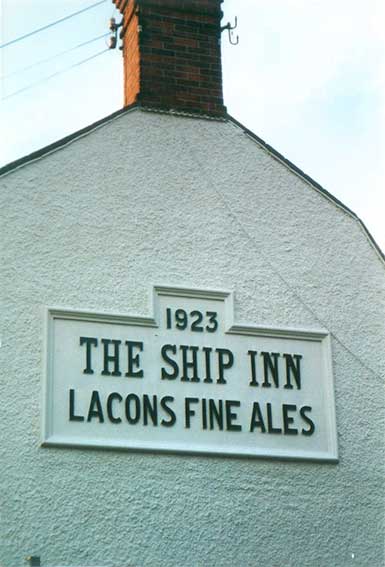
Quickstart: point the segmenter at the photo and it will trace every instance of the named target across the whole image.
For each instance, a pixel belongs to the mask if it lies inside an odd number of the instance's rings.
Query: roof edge
[[[202,113],[194,112],[180,111],[172,109],[164,110],[143,105],[139,102],[134,103],[126,106],[99,120],[56,141],[33,152],[6,164],[0,168],[0,176],[8,173],[18,168],[59,149],[81,137],[106,124],[118,117],[133,110],[137,109],[142,111],[181,117],[198,119],[202,119],[220,122],[227,122],[228,118],[227,114],[220,116],[213,116]]]
[[[227,113],[220,118],[216,118],[217,121],[229,121],[241,129],[247,135],[256,142],[271,155],[289,169],[308,183],[325,197],[341,208],[355,220],[359,223],[370,242],[383,261],[385,262],[385,255],[365,224],[358,215],[322,186],[262,139],[232,116]],[[20,167],[29,163],[63,147],[69,143],[87,134],[120,116],[136,109],[151,111],[156,113],[158,109],[147,108],[138,103],[135,103],[124,107],[97,121],[71,134],[18,159],[11,162],[0,168],[0,176],[13,171]],[[210,118],[204,115],[194,115],[172,111],[164,111],[161,113],[177,116],[192,118]]]
[[[271,155],[292,171],[311,185],[325,197],[341,208],[355,220],[359,223],[370,242],[383,261],[385,262],[385,254],[380,247],[364,223],[359,216],[336,197],[285,157],[253,132],[229,114],[227,114],[227,119],[234,124],[243,130],[245,134],[255,141],[267,151]]]
[[[48,154],[64,146],[78,138],[89,133],[95,129],[126,113],[140,107],[137,103],[124,107],[101,119],[54,142],[20,158],[11,162],[0,168],[0,176],[10,172],[24,165]]]

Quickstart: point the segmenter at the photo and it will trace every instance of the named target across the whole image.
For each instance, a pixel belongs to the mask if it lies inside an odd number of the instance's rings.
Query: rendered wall
[[[4,567],[21,567],[27,555],[41,555],[42,566],[227,566],[380,567],[384,566],[383,527],[384,450],[383,391],[384,355],[384,264],[357,221],[270,155],[232,123],[169,116],[135,110],[121,116],[64,148],[1,177],[1,382],[1,527],[0,564]],[[44,306],[150,315],[149,288],[155,283],[235,291],[235,316],[238,321],[279,326],[327,328],[332,336],[338,439],[340,460],[338,464],[192,456],[40,447],[41,397],[44,351]]]

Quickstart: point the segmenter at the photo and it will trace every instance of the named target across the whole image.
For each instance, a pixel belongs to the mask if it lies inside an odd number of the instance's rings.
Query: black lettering
[[[171,407],[170,408],[168,404],[174,402],[174,397],[170,396],[161,397],[160,404],[162,408],[166,413],[169,417],[170,418],[167,422],[164,418],[162,418],[161,423],[162,426],[169,427],[173,426],[176,422],[176,417],[175,413]]]
[[[288,404],[283,404],[282,406],[283,422],[284,430],[284,434],[289,435],[297,435],[299,430],[295,428],[291,428],[290,425],[294,422],[294,418],[290,416],[289,417],[289,412],[294,412],[298,409],[296,405]]]
[[[240,401],[238,401],[226,400],[225,404],[226,410],[226,426],[228,431],[241,431],[243,427],[239,424],[233,423],[237,418],[238,417],[237,413],[236,413],[232,411],[233,407],[240,407]]]
[[[254,432],[254,429],[259,428],[263,434],[266,432],[266,429],[263,418],[259,403],[254,401],[250,425],[250,432]]]
[[[143,397],[143,421],[144,425],[148,425],[148,416],[150,416],[153,425],[156,426],[158,425],[157,401],[157,396],[155,395],[152,396],[152,404],[148,395],[144,394]]]
[[[217,384],[226,384],[226,380],[224,378],[224,369],[228,369],[233,366],[234,358],[233,353],[227,349],[217,348],[216,351],[218,354],[218,368],[219,376],[217,380]],[[224,358],[227,357],[227,360]]]
[[[282,433],[282,429],[280,428],[275,428],[273,425],[272,407],[271,403],[267,403],[266,406],[267,410],[267,414],[268,430],[269,433],[278,434]]]
[[[279,387],[278,361],[280,354],[276,353],[261,352],[261,356],[263,357],[264,369],[264,381],[261,387],[271,387],[271,383],[269,381],[269,374],[271,374],[275,387]]]
[[[302,359],[302,355],[298,355],[282,354],[286,361],[286,383],[284,387],[286,389],[293,389],[293,386],[291,382],[291,374],[295,381],[297,389],[301,389],[301,381],[300,360]]]
[[[180,349],[182,352],[182,358],[183,372],[181,377],[181,381],[199,382],[201,380],[198,376],[198,368],[197,353],[199,350],[199,346],[194,346],[180,345]],[[189,361],[187,355],[189,350],[192,354],[192,360]],[[192,369],[192,376],[193,377],[189,378],[189,369]]]
[[[202,400],[202,426],[203,430],[207,430],[207,401],[204,397]]]
[[[190,428],[190,424],[191,422],[190,418],[195,415],[195,410],[190,407],[191,404],[195,404],[200,402],[198,398],[185,398],[185,428]]]
[[[81,346],[86,343],[86,366],[84,370],[83,369],[83,373],[88,374],[94,374],[94,370],[92,369],[91,354],[91,347],[92,345],[96,347],[97,347],[98,343],[98,342],[97,338],[87,337],[80,337],[80,346]]]
[[[191,324],[191,331],[202,332],[204,331],[203,327],[201,323],[203,319],[203,315],[201,312],[197,311],[193,311],[189,314],[191,318],[197,318]]]
[[[248,354],[250,358],[251,374],[251,380],[249,383],[250,386],[258,386],[259,384],[257,380],[256,365],[256,359],[257,351],[252,350],[248,350]]]
[[[312,410],[313,409],[309,406],[304,406],[300,408],[300,414],[304,421],[309,425],[309,429],[302,429],[302,434],[306,436],[310,436],[314,434],[315,429],[315,425],[313,421],[306,415],[307,411],[309,414]]]
[[[224,422],[223,401],[218,399],[217,406],[214,399],[209,399],[209,416],[210,430],[215,429],[214,420],[215,420],[218,426],[219,430],[223,430],[224,426]]]
[[[100,339],[104,347],[104,358],[103,356],[104,364],[103,370],[100,374],[104,375],[121,376],[121,373],[119,369],[119,349],[121,342],[120,340]],[[114,350],[113,354],[109,354],[109,345],[113,344]],[[113,364],[114,371],[110,372],[109,367],[110,363]]]
[[[125,374],[126,377],[143,378],[143,370],[139,368],[140,366],[140,356],[138,352],[134,357],[133,353],[135,348],[142,352],[143,350],[143,342],[129,341],[124,341],[127,346],[128,356],[128,370]],[[138,370],[134,371],[134,366]]]
[[[215,332],[218,328],[217,312],[208,312],[210,311],[206,312],[206,316],[210,319],[209,320],[210,325],[206,325],[206,330],[209,332]]]
[[[212,348],[208,347],[202,347],[202,351],[204,352],[205,356],[205,378],[202,382],[208,383],[212,383],[213,381],[211,377],[211,356]]]
[[[165,368],[162,367],[161,372],[161,379],[167,379],[172,380],[178,378],[179,371],[178,364],[173,359],[168,356],[168,351],[171,351],[175,355],[177,350],[175,345],[165,344],[167,345],[162,346],[161,350],[161,354],[164,361],[170,365],[173,369],[172,373],[168,372]]]
[[[89,422],[94,418],[98,418],[100,423],[104,423],[104,418],[98,390],[92,392],[87,421],[88,422]]]
[[[110,394],[109,395],[107,399],[107,413],[109,420],[113,423],[121,423],[122,419],[119,417],[115,417],[112,410],[112,405],[114,400],[120,401],[119,402],[119,404],[123,400],[122,396],[118,393],[114,392]]]
[[[188,317],[186,311],[182,309],[178,309],[175,311],[175,315],[176,325],[175,323],[176,328],[181,329],[179,330],[184,330],[187,328],[188,322]]]
[[[171,314],[171,310],[172,309],[168,308],[166,310],[166,325],[167,329],[171,329],[172,327]]]
[[[75,415],[75,390],[70,388],[69,393],[69,421],[77,421],[81,422],[84,421],[84,416],[79,415]]]
[[[127,421],[131,424],[136,424],[140,420],[141,412],[141,406],[139,397],[135,394],[129,394],[125,400],[125,412]],[[133,409],[131,401],[133,403]]]

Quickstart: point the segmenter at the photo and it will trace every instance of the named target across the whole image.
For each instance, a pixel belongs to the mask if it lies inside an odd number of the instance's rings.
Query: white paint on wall
[[[42,433],[44,445],[137,449],[226,455],[275,457],[334,461],[338,459],[330,339],[327,331],[304,329],[278,329],[233,323],[233,294],[221,291],[155,286],[154,291],[154,318],[48,309],[47,356]]]
[[[124,115],[55,152],[1,177],[1,319],[2,479],[3,492],[0,561],[6,567],[20,565],[28,554],[41,555],[42,565],[106,566],[287,565],[310,567],[350,566],[353,560],[364,567],[383,567],[383,451],[384,299],[384,264],[356,220],[269,154],[234,124],[135,111]],[[234,320],[254,322],[267,327],[324,328],[331,337],[339,453],[339,464],[311,463],[215,457],[40,447],[45,305],[58,305],[99,312],[132,313],[149,317],[148,286],[165,280],[175,286],[234,290]]]

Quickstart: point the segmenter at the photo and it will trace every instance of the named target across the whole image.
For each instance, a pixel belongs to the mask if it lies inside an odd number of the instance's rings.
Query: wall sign
[[[232,293],[156,286],[153,291],[153,317],[125,316],[48,309],[47,342],[47,365],[44,398],[43,444],[255,456],[336,461],[337,455],[335,412],[329,334],[321,330],[278,329],[233,323],[233,297]]]

